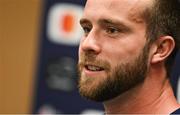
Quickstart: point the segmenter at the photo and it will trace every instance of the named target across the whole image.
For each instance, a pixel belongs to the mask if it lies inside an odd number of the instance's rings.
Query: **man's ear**
[[[175,46],[175,42],[173,38],[174,37],[168,36],[163,36],[161,37],[157,40],[155,42],[155,46],[153,50],[153,54],[151,60],[151,62],[152,64],[164,61],[171,53],[173,50]]]

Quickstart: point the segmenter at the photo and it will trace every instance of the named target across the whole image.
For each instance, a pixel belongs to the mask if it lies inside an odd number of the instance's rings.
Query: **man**
[[[133,113],[163,114],[177,113],[180,106],[175,99],[169,80],[169,74],[174,61],[175,55],[179,47],[180,39],[178,38],[180,23],[179,7],[180,6],[176,0],[87,0],[82,19],[79,21],[84,31],[84,35],[81,40],[79,50],[79,65],[78,63],[80,77],[79,80],[79,88],[80,94],[88,99],[96,101],[103,102],[105,110],[105,113],[110,114],[126,113],[127,114]]]

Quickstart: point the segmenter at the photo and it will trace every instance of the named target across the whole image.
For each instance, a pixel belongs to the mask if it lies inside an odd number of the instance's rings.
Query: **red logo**
[[[73,24],[75,23],[74,16],[73,16],[70,14],[66,14],[65,16],[64,14],[63,20],[63,24],[61,25],[60,23],[60,26],[64,26],[62,27],[63,29],[66,33],[70,33],[73,32],[74,28],[75,25]]]
[[[81,6],[70,4],[57,4],[51,7],[49,12],[48,19],[47,35],[50,41],[56,43],[71,45],[78,45],[82,34],[81,28],[79,24],[79,21],[82,15],[83,9],[83,7]]]

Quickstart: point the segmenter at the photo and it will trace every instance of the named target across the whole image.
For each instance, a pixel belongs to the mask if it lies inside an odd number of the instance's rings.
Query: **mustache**
[[[109,71],[111,67],[110,68],[110,63],[107,61],[102,59],[96,58],[98,57],[94,54],[88,53],[82,53],[80,57],[79,56],[78,68],[80,69],[86,65],[94,65],[102,68],[107,71]]]

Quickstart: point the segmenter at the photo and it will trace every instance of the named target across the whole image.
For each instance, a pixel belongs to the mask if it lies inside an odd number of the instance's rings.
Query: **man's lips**
[[[96,72],[105,70],[106,69],[98,65],[92,64],[85,64],[83,65],[85,69],[89,71]]]
[[[87,64],[84,66],[86,70],[93,71],[94,72],[99,71],[103,71],[104,69],[104,68],[99,66],[90,64]]]
[[[81,62],[79,64],[79,69],[82,75],[83,76],[90,77],[105,76],[109,69],[108,67],[104,65],[99,63],[96,63],[84,62],[85,63]]]

